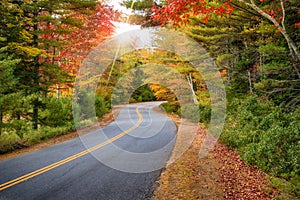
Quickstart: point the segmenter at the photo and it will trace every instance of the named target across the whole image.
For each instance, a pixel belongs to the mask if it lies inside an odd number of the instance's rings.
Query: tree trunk
[[[34,79],[34,90],[33,88],[34,94],[36,94],[37,95],[33,101],[33,119],[32,117],[33,123],[33,129],[38,129],[38,123],[39,105],[39,72],[39,65],[38,58],[39,57],[35,58],[34,65],[33,73]]]
[[[250,7],[264,17],[270,21],[275,25],[277,29],[284,37],[289,47],[291,54],[296,56],[299,62],[300,60],[300,53],[295,43],[290,37],[286,31],[284,24],[285,16],[285,11],[283,3],[283,1],[281,0],[281,5],[283,14],[283,18],[281,24],[274,18],[270,15],[261,9],[255,4],[254,0],[250,0],[251,3],[249,3],[244,0],[236,0]],[[300,79],[300,75],[297,69],[297,73]]]
[[[38,129],[38,122],[39,104],[39,97],[38,99],[39,93],[39,70],[40,66],[39,61],[39,57],[38,55],[35,59],[34,57],[33,75],[33,93],[37,95],[33,101],[33,115],[32,119],[33,123],[33,129]],[[33,28],[35,33],[33,37],[33,43],[34,47],[38,48],[38,38],[37,34],[38,28],[38,22],[35,22]],[[34,14],[35,20],[38,16],[38,12],[37,10]]]
[[[0,111],[0,137],[2,133],[3,117],[3,113],[4,112]]]
[[[58,84],[56,84],[57,88],[56,89],[56,97],[58,101],[60,98],[60,85]]]
[[[250,70],[247,70],[248,74],[249,88],[251,94],[253,94],[253,89],[251,77],[251,73]]]
[[[193,101],[196,105],[198,102],[198,101],[196,97],[196,95],[193,84],[192,77],[191,73],[189,73],[188,77],[187,75],[187,80],[192,92],[193,97]]]

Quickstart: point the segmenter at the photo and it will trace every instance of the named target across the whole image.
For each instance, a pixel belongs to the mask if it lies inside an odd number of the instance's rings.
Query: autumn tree
[[[227,78],[227,85],[238,91],[254,93],[255,89],[258,93],[263,93],[275,98],[281,97],[279,102],[285,101],[290,102],[294,106],[299,98],[297,83],[299,78],[299,63],[297,52],[298,32],[297,21],[299,21],[299,16],[296,2],[284,1],[269,2],[265,1],[231,1],[223,2],[215,1],[208,3],[204,1],[193,0],[189,1],[167,1],[166,5],[154,9],[155,14],[154,19],[160,19],[162,23],[170,23],[174,25],[185,25],[181,30],[185,32],[204,46],[211,54],[214,58],[220,70],[224,71]]]
[[[156,0],[137,0],[139,1],[133,0],[126,0],[124,1],[123,1],[122,5],[129,9],[131,9],[133,10],[133,14],[129,16],[128,22],[132,24],[135,24],[140,25],[143,27],[150,27],[157,26],[161,24],[160,21],[152,19],[152,8],[155,6],[160,6],[160,2]]]
[[[240,3],[245,5],[255,11],[255,12],[271,22],[277,29],[277,31],[281,33],[285,39],[288,46],[292,55],[297,57],[299,61],[300,59],[300,53],[298,48],[296,44],[287,31],[286,26],[287,9],[288,3],[290,7],[291,5],[288,1],[284,0],[267,2],[262,1],[259,3],[257,3],[253,0],[248,1],[244,0],[236,0]],[[299,77],[300,79],[300,75],[299,72],[297,72]],[[298,23],[295,23],[296,27]]]
[[[84,22],[79,28],[74,28],[67,26],[67,27],[71,28],[72,32],[57,36],[56,41],[69,41],[66,45],[61,46],[55,54],[56,62],[60,64],[62,68],[72,74],[76,74],[80,64],[88,54],[92,48],[96,47],[100,42],[106,39],[111,36],[114,30],[114,26],[111,21],[117,21],[121,14],[113,10],[113,7],[108,6],[104,4],[98,4],[93,8],[89,8],[86,12],[89,14],[77,12],[73,13],[75,19]]]
[[[3,17],[1,21],[1,39],[1,47],[5,47],[7,55],[13,60],[17,60],[20,62],[12,69],[14,77],[18,80],[15,86],[16,90],[23,91],[24,95],[30,97],[33,107],[32,111],[28,110],[22,116],[27,115],[32,121],[34,129],[37,129],[39,122],[39,108],[43,106],[40,99],[42,94],[45,96],[49,90],[50,86],[71,80],[68,72],[74,73],[78,67],[79,63],[93,46],[97,45],[99,41],[112,32],[112,25],[110,21],[115,16],[111,7],[107,7],[95,0],[85,1],[76,0],[64,1],[53,0],[49,1],[40,0],[28,1],[14,1],[6,0],[1,2],[1,12]],[[71,70],[66,66],[72,66]]]
[[[156,7],[154,10],[154,19],[160,20],[163,23],[171,22],[174,24],[183,23],[187,22],[191,15],[205,15],[204,21],[206,21],[214,15],[217,15],[221,17],[229,17],[236,8],[246,9],[240,5],[246,6],[253,15],[259,16],[273,24],[277,29],[283,36],[290,50],[291,54],[295,56],[300,60],[299,50],[296,44],[287,31],[286,27],[286,23],[287,11],[286,7],[294,5],[289,2],[284,0],[276,1],[263,1],[258,2],[254,0],[238,0],[221,2],[221,4],[216,3],[212,2],[209,3],[203,0],[194,0],[182,1],[180,0],[170,1],[166,0],[167,4],[161,7]],[[299,26],[298,21],[293,25]]]

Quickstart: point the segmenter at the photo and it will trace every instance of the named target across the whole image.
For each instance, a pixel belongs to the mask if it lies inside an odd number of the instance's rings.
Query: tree
[[[287,1],[282,0],[274,2],[273,1],[264,3],[264,0],[260,1],[259,5],[264,8],[259,7],[255,0],[242,0],[226,1],[220,4],[217,4],[213,2],[209,4],[203,0],[190,0],[186,1],[176,0],[173,1],[167,0],[167,4],[162,7],[156,7],[154,10],[154,19],[159,20],[163,23],[172,22],[173,24],[177,24],[187,22],[191,15],[197,15],[201,14],[206,16],[203,21],[208,21],[213,15],[217,15],[221,17],[225,16],[228,17],[231,15],[234,10],[234,6],[244,9],[238,5],[241,4],[250,8],[253,15],[259,15],[272,23],[283,36],[285,39],[292,55],[296,56],[299,61],[300,59],[300,53],[298,48],[293,40],[288,33],[286,29],[286,7]],[[278,10],[280,13],[276,14]],[[295,23],[296,26],[299,23]]]
[[[299,82],[299,61],[295,53],[283,35],[280,28],[248,5],[238,1],[233,1],[226,3],[215,1],[213,3],[193,6],[193,4],[188,4],[178,1],[173,1],[158,10],[156,18],[160,19],[165,23],[169,22],[175,25],[186,23],[180,29],[196,40],[210,52],[211,56],[215,58],[216,63],[226,78],[228,87],[237,92],[266,94],[271,97],[278,103],[284,102],[289,106],[295,108],[299,101],[299,87],[297,86]],[[296,2],[285,1],[282,9],[282,2],[275,2],[263,2],[257,3],[263,11],[286,26],[286,32],[293,41],[299,42],[299,31],[295,25],[298,20],[299,15]],[[225,7],[229,9],[223,11],[223,16],[219,11]],[[162,13],[158,13],[164,9],[170,13]],[[193,12],[197,8],[202,8],[203,12],[199,10]],[[170,15],[168,19],[166,15]]]
[[[5,51],[7,47],[3,47],[1,48],[0,49],[0,78],[1,76],[0,83],[0,135],[1,135],[3,124],[3,117],[6,111],[8,111],[12,109],[15,104],[12,102],[15,102],[16,96],[16,91],[13,89],[17,82],[13,74],[13,71],[15,67],[19,62],[19,60],[15,60],[8,56],[5,52]],[[0,38],[1,40],[5,40],[4,38]]]
[[[249,2],[245,0],[236,0],[239,2],[251,8],[259,14],[274,24],[274,25],[277,29],[284,37],[287,43],[290,50],[291,54],[296,56],[300,62],[300,53],[298,48],[295,43],[287,32],[285,23],[286,17],[286,6],[285,8],[286,1],[282,0],[278,1],[275,2],[277,3],[270,3],[271,5],[271,9],[269,10],[264,10],[257,5],[254,0],[250,0]],[[276,9],[281,12],[280,14],[276,14]],[[261,5],[264,6],[264,1],[261,1]],[[300,79],[300,74],[297,69],[297,71]]]
[[[120,18],[120,13],[114,11],[112,7],[100,4],[97,4],[94,9],[90,8],[88,10],[89,14],[76,12],[75,14],[76,18],[84,22],[81,27],[73,30],[72,32],[57,36],[57,40],[64,41],[68,41],[68,43],[57,50],[56,55],[56,62],[60,64],[62,68],[72,74],[76,74],[80,64],[83,59],[87,56],[91,49],[97,46],[100,42],[108,37],[112,34],[114,30],[114,26],[111,21],[115,21]]]
[[[79,39],[84,33],[88,33],[87,29],[90,29],[90,34],[85,35],[83,43],[87,40],[91,49],[90,44],[100,37],[97,32],[100,28],[112,28],[111,24],[107,23],[110,15],[107,17],[103,11],[113,13],[110,8],[100,5],[99,1],[93,0],[88,1],[74,0],[68,0],[64,1],[54,0],[15,1],[5,0],[1,5],[4,15],[2,22],[2,35],[7,38],[8,54],[12,55],[12,59],[20,59],[20,63],[16,67],[14,71],[14,76],[19,80],[15,87],[19,90],[23,90],[25,95],[33,95],[36,97],[32,99],[33,110],[27,114],[32,118],[33,126],[37,130],[39,122],[39,109],[42,105],[40,99],[40,95],[46,95],[50,86],[68,81],[69,77],[68,73],[62,69],[66,63],[73,64],[68,62],[70,59],[62,49],[69,44],[67,51],[70,51],[72,45],[79,45]],[[78,37],[70,37],[73,33],[77,33]],[[85,32],[79,32],[85,28]],[[108,30],[104,29],[100,34],[104,32]],[[103,26],[98,25],[105,22]],[[99,21],[105,18],[104,22]],[[95,21],[96,26],[92,26]],[[76,56],[72,53],[68,55]],[[89,21],[85,22],[86,18]],[[76,60],[78,63],[78,56]]]
[[[9,1],[3,0],[0,5],[0,15],[2,16],[0,22],[1,29],[0,30],[0,74],[1,78],[0,83],[0,133],[1,135],[2,129],[5,125],[3,121],[3,117],[5,117],[8,112],[14,110],[18,110],[18,106],[17,103],[20,97],[16,88],[19,80],[17,78],[14,74],[15,69],[21,60],[16,58],[13,54],[10,53],[10,49],[12,45],[13,39],[15,45],[20,45],[26,41],[26,33],[21,26],[24,19],[21,18],[22,11],[17,6],[13,4]]]
[[[206,15],[203,21],[208,21],[209,18],[215,14],[219,16],[228,16],[232,13],[234,9],[229,3],[231,1],[226,1],[219,5],[214,2],[208,2],[204,0],[189,0],[185,1],[179,0],[166,0],[166,3],[162,6],[158,6],[153,8],[154,13],[153,18],[155,20],[159,20],[162,24],[171,23],[177,25],[187,22],[190,16],[201,15]]]
[[[161,25],[161,24],[158,20],[154,20],[152,17],[152,8],[155,6],[159,6],[159,2],[156,0],[137,0],[139,1],[133,0],[127,0],[123,1],[122,5],[133,10],[134,14],[131,15],[130,14],[128,23],[140,25],[143,27],[151,27]]]

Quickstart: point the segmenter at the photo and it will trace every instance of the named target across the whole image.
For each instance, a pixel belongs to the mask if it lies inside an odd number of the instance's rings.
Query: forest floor
[[[199,158],[199,151],[206,136],[206,132],[204,128],[200,128],[197,133],[191,147],[175,162],[167,166],[165,170],[158,181],[158,186],[151,200],[175,200],[184,199],[188,200],[201,199],[205,200],[234,199],[276,199],[276,196],[281,195],[270,184],[269,186],[268,176],[256,167],[250,166],[240,159],[238,154],[219,142],[216,145],[206,158]],[[179,121],[179,118],[175,116],[169,115],[178,125]]]

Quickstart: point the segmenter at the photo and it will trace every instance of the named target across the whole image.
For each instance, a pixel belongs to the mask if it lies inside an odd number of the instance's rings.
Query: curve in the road
[[[47,166],[34,171],[4,183],[0,185],[0,191],[4,190],[20,183],[30,179],[46,172],[56,168],[67,163],[83,156],[101,148],[117,140],[139,127],[143,120],[143,118],[140,112],[139,111],[139,107],[136,107],[136,112],[139,118],[138,122],[135,125],[119,134],[112,138],[106,141],[95,146],[68,157],[64,159]]]

